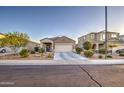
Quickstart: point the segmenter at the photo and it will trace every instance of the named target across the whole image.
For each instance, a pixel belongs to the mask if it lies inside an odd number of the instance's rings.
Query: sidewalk
[[[82,61],[78,60],[76,61],[72,60],[68,61],[62,60],[0,60],[0,65],[109,65],[120,64],[124,64],[124,60],[96,60]]]

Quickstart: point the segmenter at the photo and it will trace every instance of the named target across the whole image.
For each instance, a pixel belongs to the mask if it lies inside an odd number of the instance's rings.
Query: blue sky
[[[38,41],[43,38],[48,37],[61,36],[65,35],[76,40],[79,37],[90,32],[97,32],[103,30],[104,30],[104,7],[100,6],[94,7],[95,6],[90,7],[92,6],[81,6],[75,7],[71,6],[67,7],[63,6],[49,7],[26,7],[22,6],[24,7],[0,7],[0,31],[1,33],[5,33],[13,31],[29,33],[27,34],[30,36],[31,40]],[[108,7],[108,26],[110,31],[114,31],[119,32],[122,34],[124,34],[124,7]]]

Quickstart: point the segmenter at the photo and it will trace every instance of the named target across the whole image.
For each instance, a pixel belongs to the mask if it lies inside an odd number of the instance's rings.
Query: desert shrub
[[[93,52],[92,50],[85,50],[84,53],[85,56],[88,57],[92,57],[94,53]]]
[[[35,54],[35,51],[30,51],[31,54]]]
[[[40,48],[39,51],[39,53],[44,53],[46,51],[42,48]]]
[[[103,48],[101,49],[99,49],[99,53],[101,54],[105,54],[105,49]]]
[[[87,41],[83,43],[83,48],[86,50],[88,50],[92,49],[92,43],[88,41]]]
[[[52,58],[53,56],[50,52],[47,56],[48,58]]]
[[[102,59],[104,57],[101,55],[99,55],[98,58]]]
[[[107,58],[112,58],[112,56],[111,55],[107,55]]]
[[[119,55],[120,56],[124,56],[124,52],[120,52]]]
[[[77,47],[76,49],[76,53],[79,54],[82,52],[82,48]]]
[[[21,57],[28,57],[29,56],[28,51],[27,49],[22,49],[20,53],[19,53]]]

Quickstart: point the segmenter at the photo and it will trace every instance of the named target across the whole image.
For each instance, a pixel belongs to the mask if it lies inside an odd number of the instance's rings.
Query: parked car
[[[12,52],[11,51],[13,50],[9,47],[0,47],[0,53]]]
[[[124,52],[124,49],[119,49],[115,51],[117,52],[115,53],[120,54],[122,52]]]

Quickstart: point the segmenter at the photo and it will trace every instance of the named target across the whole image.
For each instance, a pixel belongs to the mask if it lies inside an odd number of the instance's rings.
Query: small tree
[[[109,47],[110,49],[111,47],[111,56],[113,52],[113,48],[118,46],[114,44],[110,44]]]
[[[22,49],[20,53],[19,53],[22,58],[28,57],[29,56],[28,51],[27,49]]]
[[[90,58],[91,57],[92,57],[94,53],[93,52],[92,50],[85,50],[84,53],[85,56]]]
[[[92,47],[92,43],[88,41],[87,41],[83,43],[83,47],[85,50],[84,51],[84,55],[87,57],[92,57],[94,53],[93,52]]]
[[[75,49],[77,54],[80,54],[82,52],[82,48],[76,47],[76,49]]]
[[[28,39],[29,39],[28,35],[24,33],[14,32],[10,32],[4,36],[6,37],[0,40],[0,45],[3,46],[12,46],[14,50],[15,54],[17,50],[16,49],[16,48],[23,47],[28,43]]]
[[[92,49],[92,43],[88,41],[87,41],[83,43],[83,48],[86,50],[88,50]]]
[[[41,48],[39,50],[39,54],[40,52],[42,57],[43,56],[45,51],[45,49]]]
[[[39,51],[39,53],[44,53],[46,51],[42,48],[40,48]]]

